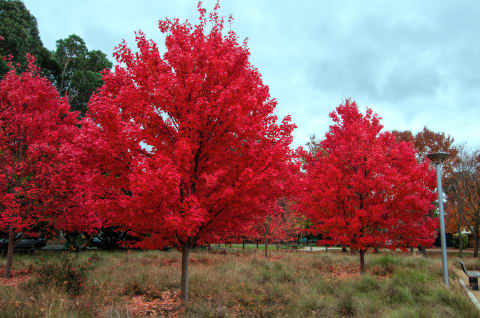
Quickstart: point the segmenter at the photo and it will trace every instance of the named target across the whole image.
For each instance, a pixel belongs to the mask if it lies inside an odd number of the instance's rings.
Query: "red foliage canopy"
[[[93,224],[89,214],[82,209],[77,209],[75,185],[72,180],[77,178],[78,173],[72,144],[80,129],[76,113],[69,112],[69,106],[66,98],[61,98],[54,87],[47,79],[40,77],[40,71],[34,64],[34,58],[28,55],[29,67],[27,72],[17,75],[13,67],[0,82],[0,194],[0,230],[10,229],[14,232],[24,232],[41,223],[57,228],[69,230],[89,230]]]
[[[435,175],[429,168],[429,162],[418,163],[412,145],[406,142],[397,142],[394,135],[389,132],[381,132],[382,128],[378,116],[368,109],[365,115],[360,113],[356,104],[348,100],[329,115],[334,122],[325,138],[320,144],[320,150],[315,158],[309,158],[306,166],[308,179],[305,202],[306,212],[313,222],[317,232],[323,234],[324,243],[335,245],[347,245],[354,249],[361,251],[376,247],[403,248],[420,244],[428,246],[432,244],[436,235],[437,219],[431,217],[435,199]]]
[[[145,237],[142,247],[159,247],[165,245],[191,248],[198,243],[215,241],[240,229],[249,220],[266,213],[271,203],[283,194],[288,176],[296,167],[291,164],[292,152],[289,147],[294,126],[287,116],[279,125],[273,111],[277,102],[270,98],[268,87],[263,84],[259,72],[249,62],[249,52],[245,43],[239,46],[235,32],[222,33],[224,21],[217,14],[216,9],[207,20],[204,9],[200,8],[200,23],[194,26],[166,19],[159,22],[160,31],[166,34],[166,51],[162,56],[154,42],[147,40],[142,32],[138,32],[136,38],[138,52],[134,53],[122,42],[114,54],[119,64],[113,72],[107,72],[104,76],[105,83],[90,103],[91,119],[99,126],[90,146],[90,169],[94,170],[90,191],[98,196],[92,202],[96,209],[102,213],[111,225],[119,225]],[[211,29],[206,27],[209,19],[212,25]]]

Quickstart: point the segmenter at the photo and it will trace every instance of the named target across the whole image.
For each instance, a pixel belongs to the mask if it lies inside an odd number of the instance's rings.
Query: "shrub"
[[[50,285],[52,284],[60,288],[70,295],[79,295],[83,291],[86,284],[86,277],[89,266],[88,264],[79,264],[76,260],[75,256],[63,252],[59,259],[54,258],[47,261],[43,260],[41,264],[35,268],[35,278],[38,283],[44,285]]]
[[[398,257],[387,254],[383,255],[382,255],[375,258],[370,262],[371,265],[375,265],[386,266],[392,264],[396,264],[400,263],[400,258]]]
[[[355,316],[357,310],[356,307],[356,298],[350,293],[344,293],[338,298],[337,303],[337,311],[340,315],[347,316]]]
[[[453,240],[455,248],[459,248],[460,247],[460,243],[459,234],[457,233],[456,232],[453,236]],[[462,241],[463,239],[463,248],[466,248],[468,245],[468,237],[467,235],[462,233],[461,236]]]
[[[146,294],[147,289],[146,286],[147,281],[147,277],[145,273],[140,273],[142,274],[132,277],[133,278],[125,283],[124,287],[125,293],[126,295],[135,296]]]
[[[388,303],[393,304],[399,304],[403,305],[410,304],[415,304],[415,297],[409,288],[405,286],[398,286],[396,283],[390,282],[385,287],[382,294],[387,298]]]

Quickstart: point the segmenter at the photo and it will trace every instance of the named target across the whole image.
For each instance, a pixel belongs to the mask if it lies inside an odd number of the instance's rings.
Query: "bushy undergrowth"
[[[34,269],[34,276],[30,283],[31,284],[38,284],[45,287],[53,285],[71,295],[78,295],[82,293],[86,285],[87,271],[94,265],[89,262],[80,262],[77,260],[78,256],[74,253],[63,253],[57,258],[40,258],[40,262]]]
[[[449,291],[442,286],[441,259],[402,255],[380,254],[367,256],[367,274],[360,277],[355,271],[358,265],[358,256],[332,253],[272,252],[272,257],[267,260],[260,253],[239,251],[222,254],[209,254],[202,250],[191,253],[190,280],[190,303],[183,310],[176,304],[170,310],[185,317],[479,317],[478,312],[454,281]],[[131,317],[135,314],[129,304],[135,298],[151,304],[166,301],[164,293],[171,291],[179,293],[180,255],[177,251],[161,252],[153,251],[145,252],[120,252],[80,253],[78,257],[70,255],[44,255],[34,256],[22,255],[16,258],[16,268],[32,268],[32,278],[16,287],[0,286],[0,317]]]

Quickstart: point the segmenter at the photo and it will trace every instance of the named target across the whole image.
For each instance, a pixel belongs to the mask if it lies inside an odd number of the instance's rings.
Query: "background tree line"
[[[480,242],[480,154],[478,149],[470,149],[464,145],[456,144],[451,136],[441,132],[435,132],[425,127],[423,130],[413,135],[411,131],[396,131],[397,138],[413,143],[418,155],[418,160],[423,160],[428,153],[441,151],[449,153],[450,157],[446,161],[443,166],[443,175],[442,177],[447,201],[446,210],[447,214],[446,219],[447,233],[454,234],[458,237],[462,236],[461,232],[471,232],[471,237],[474,241],[474,256],[478,257]],[[459,251],[461,257],[465,241],[462,239],[458,239]]]
[[[69,102],[73,111],[80,111],[81,115],[85,114],[90,96],[102,83],[101,70],[112,68],[112,64],[104,53],[99,50],[89,50],[84,41],[80,36],[73,34],[64,39],[57,40],[56,48],[53,52],[45,48],[40,38],[36,19],[20,0],[0,0],[0,56],[5,57],[0,60],[0,78],[2,78],[8,70],[6,58],[11,55],[14,64],[20,64],[20,70],[24,71],[27,65],[26,54],[29,53],[35,56],[37,65],[41,68],[42,74],[54,84],[61,96],[68,94]]]

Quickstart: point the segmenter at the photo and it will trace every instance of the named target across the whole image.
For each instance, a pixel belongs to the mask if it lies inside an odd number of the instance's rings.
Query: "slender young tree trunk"
[[[347,252],[347,248],[344,246],[342,246],[342,252],[345,253]]]
[[[242,249],[245,249],[245,240],[243,240],[242,245]]]
[[[363,251],[359,251],[360,259],[360,270],[362,275],[364,275],[366,271],[365,264],[365,258],[364,260],[365,251],[361,250]]]
[[[459,236],[459,254],[458,254],[461,259],[463,257],[462,253],[463,255],[463,235],[462,237],[461,232],[458,233],[460,233]]]
[[[424,246],[420,245],[418,246],[418,250],[422,255],[423,257],[427,257],[426,248]]]
[[[211,244],[208,244],[208,253],[211,253]]]
[[[265,239],[265,257],[268,258],[268,239],[269,238]]]
[[[70,59],[68,59],[63,69],[61,76],[60,95],[61,94],[63,96],[65,92],[64,91],[64,77],[66,70],[67,67],[70,61]]]
[[[458,256],[461,258],[462,257],[463,247],[463,237],[461,231],[461,218],[459,215],[458,226],[458,230],[457,228],[459,243],[459,252]]]
[[[259,248],[259,242],[257,240],[256,245],[257,251]]]
[[[455,192],[458,204],[458,227],[459,247],[459,257],[462,257],[464,245],[463,247],[463,239],[461,231],[462,224],[463,210],[463,201],[460,197],[459,193],[456,190]],[[458,187],[458,180],[457,182],[457,189]]]
[[[187,242],[185,246],[182,246],[182,264],[181,285],[181,301],[183,305],[186,305],[188,301],[188,271],[189,259],[190,247]]]
[[[474,233],[475,244],[474,251],[474,255],[472,256],[477,257],[478,257],[479,248],[479,244],[480,242],[479,237],[477,233]]]
[[[4,278],[8,279],[11,275],[11,271],[13,260],[13,256],[15,244],[15,240],[16,234],[13,229],[9,229],[9,237],[7,254],[7,258],[5,266],[4,274]]]

